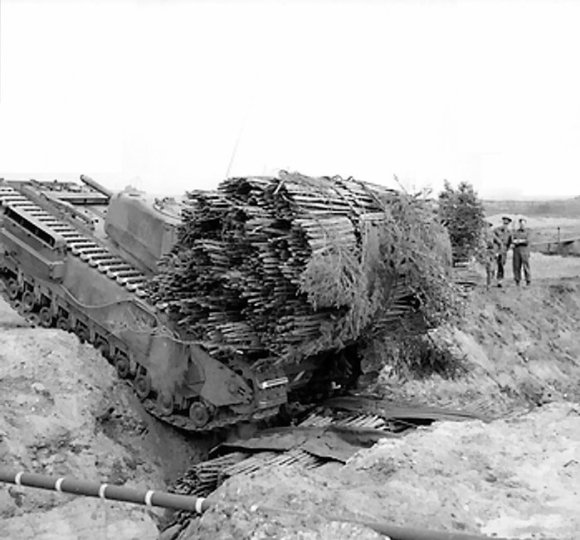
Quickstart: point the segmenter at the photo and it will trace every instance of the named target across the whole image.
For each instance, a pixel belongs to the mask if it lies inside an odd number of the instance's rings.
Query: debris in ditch
[[[329,462],[344,464],[362,448],[368,448],[381,439],[399,437],[413,427],[442,420],[462,421],[468,419],[475,419],[476,415],[467,412],[424,407],[399,406],[369,397],[352,396],[329,400],[312,412],[296,426],[267,429],[248,439],[239,439],[222,443],[212,450],[212,454],[219,456],[191,467],[172,489],[177,493],[208,496],[226,480],[235,476],[263,473],[271,469],[280,470],[287,467],[297,470],[315,469]],[[177,525],[184,527],[193,518],[190,513],[180,512],[169,521],[165,528],[171,528]],[[370,413],[356,412],[366,410]],[[343,411],[351,408],[351,412]]]

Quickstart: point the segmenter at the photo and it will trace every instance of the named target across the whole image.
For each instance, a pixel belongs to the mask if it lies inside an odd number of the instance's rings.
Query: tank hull
[[[202,344],[186,339],[187,332],[171,321],[161,307],[150,304],[146,296],[147,269],[127,260],[126,254],[98,233],[104,229],[98,218],[78,220],[78,209],[68,215],[65,206],[54,203],[54,190],[48,198],[36,184],[2,182],[0,186],[0,202],[3,210],[0,225],[0,265],[9,301],[44,326],[53,326],[76,333],[82,341],[92,343],[115,366],[120,377],[130,381],[148,411],[166,422],[189,431],[209,431],[244,421],[251,421],[274,415],[287,400],[288,380],[279,370],[271,369],[255,373],[247,367],[228,365],[211,356]],[[96,193],[84,198],[95,203]]]

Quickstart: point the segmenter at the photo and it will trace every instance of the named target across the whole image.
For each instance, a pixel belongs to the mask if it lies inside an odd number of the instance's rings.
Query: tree
[[[438,210],[440,219],[447,229],[449,234],[453,253],[453,259],[454,263],[467,260],[476,254],[480,241],[484,223],[484,213],[483,204],[471,184],[467,182],[461,182],[455,190],[446,179],[443,190],[439,195],[439,205]]]

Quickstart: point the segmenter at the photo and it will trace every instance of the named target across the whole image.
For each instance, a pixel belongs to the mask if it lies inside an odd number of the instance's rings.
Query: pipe
[[[372,529],[380,534],[387,536],[392,540],[492,540],[492,537],[475,534],[459,532],[421,529],[413,527],[407,527],[397,526],[383,522],[368,522],[353,520],[353,522],[363,525]],[[493,537],[493,540],[509,540],[504,538]]]
[[[103,186],[98,182],[94,180],[90,177],[86,175],[80,175],[81,181],[90,187],[91,187],[102,194],[110,198],[113,196],[113,192],[107,188]]]
[[[143,505],[160,507],[175,510],[183,510],[200,514],[210,506],[204,497],[189,496],[145,489],[137,489],[114,485],[62,477],[58,478],[39,474],[23,472],[13,472],[0,468],[0,482],[8,483],[20,486],[32,487],[77,495],[81,495],[109,500],[113,500]]]
[[[371,529],[378,533],[388,537],[392,540],[510,540],[503,537],[491,537],[479,534],[449,531],[441,531],[399,526],[384,522],[377,522],[331,515],[321,514],[316,515],[330,521],[345,522],[362,525]],[[254,512],[259,511],[267,513],[287,513],[304,518],[308,517],[308,514],[282,508],[258,505],[253,505],[250,510]]]
[[[212,506],[204,497],[189,496],[151,490],[141,490],[119,486],[61,477],[53,477],[32,473],[8,471],[0,468],[0,482],[8,483],[20,486],[32,487],[77,495],[81,495],[150,506],[156,506],[176,510],[182,510],[201,514]],[[377,522],[343,517],[317,514],[330,521],[345,522],[366,526],[393,540],[491,540],[491,537],[475,534],[445,531],[437,531],[408,527],[402,527],[383,522]],[[308,514],[287,509],[260,505],[253,505],[250,510],[277,514],[285,513],[308,518]],[[493,540],[509,540],[505,538],[493,537]]]

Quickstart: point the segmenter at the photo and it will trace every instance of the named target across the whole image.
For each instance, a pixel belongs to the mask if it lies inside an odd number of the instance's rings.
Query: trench
[[[490,392],[494,401],[493,418],[508,416],[517,404],[536,408],[550,391],[556,397],[565,395],[577,401],[578,379],[578,349],[572,334],[580,318],[576,282],[550,283],[527,297],[516,297],[517,292],[476,294],[459,342],[469,354],[469,375],[462,380],[439,381],[435,387],[429,378],[411,381],[393,393],[393,399],[382,403],[361,400],[314,409],[295,419],[293,427],[277,425],[281,430],[268,441],[256,441],[255,433],[224,432],[203,436],[184,433],[150,416],[130,390],[129,404],[144,426],[138,438],[127,437],[122,411],[104,411],[99,423],[106,436],[129,449],[140,441],[162,473],[166,487],[172,491],[206,496],[214,492],[225,479],[235,476],[248,477],[261,468],[275,467],[314,468],[333,462],[340,463],[336,456],[346,443],[355,448],[367,448],[381,438],[404,436],[419,427],[441,420],[458,420],[481,417],[478,412],[468,411],[464,418],[458,418],[458,409],[464,410],[467,404],[477,402],[483,393]],[[165,539],[176,538],[195,517],[190,514],[159,514],[156,523]],[[480,356],[484,353],[491,355],[497,364],[493,368]],[[314,445],[303,436],[306,427],[317,439]],[[440,408],[409,405],[414,402],[440,404]],[[444,407],[449,394],[453,387],[453,407]],[[5,324],[4,328],[18,328],[23,325],[16,321]],[[332,433],[334,448],[325,438]],[[320,446],[326,446],[326,455],[321,455]],[[241,435],[245,442],[233,441]]]

